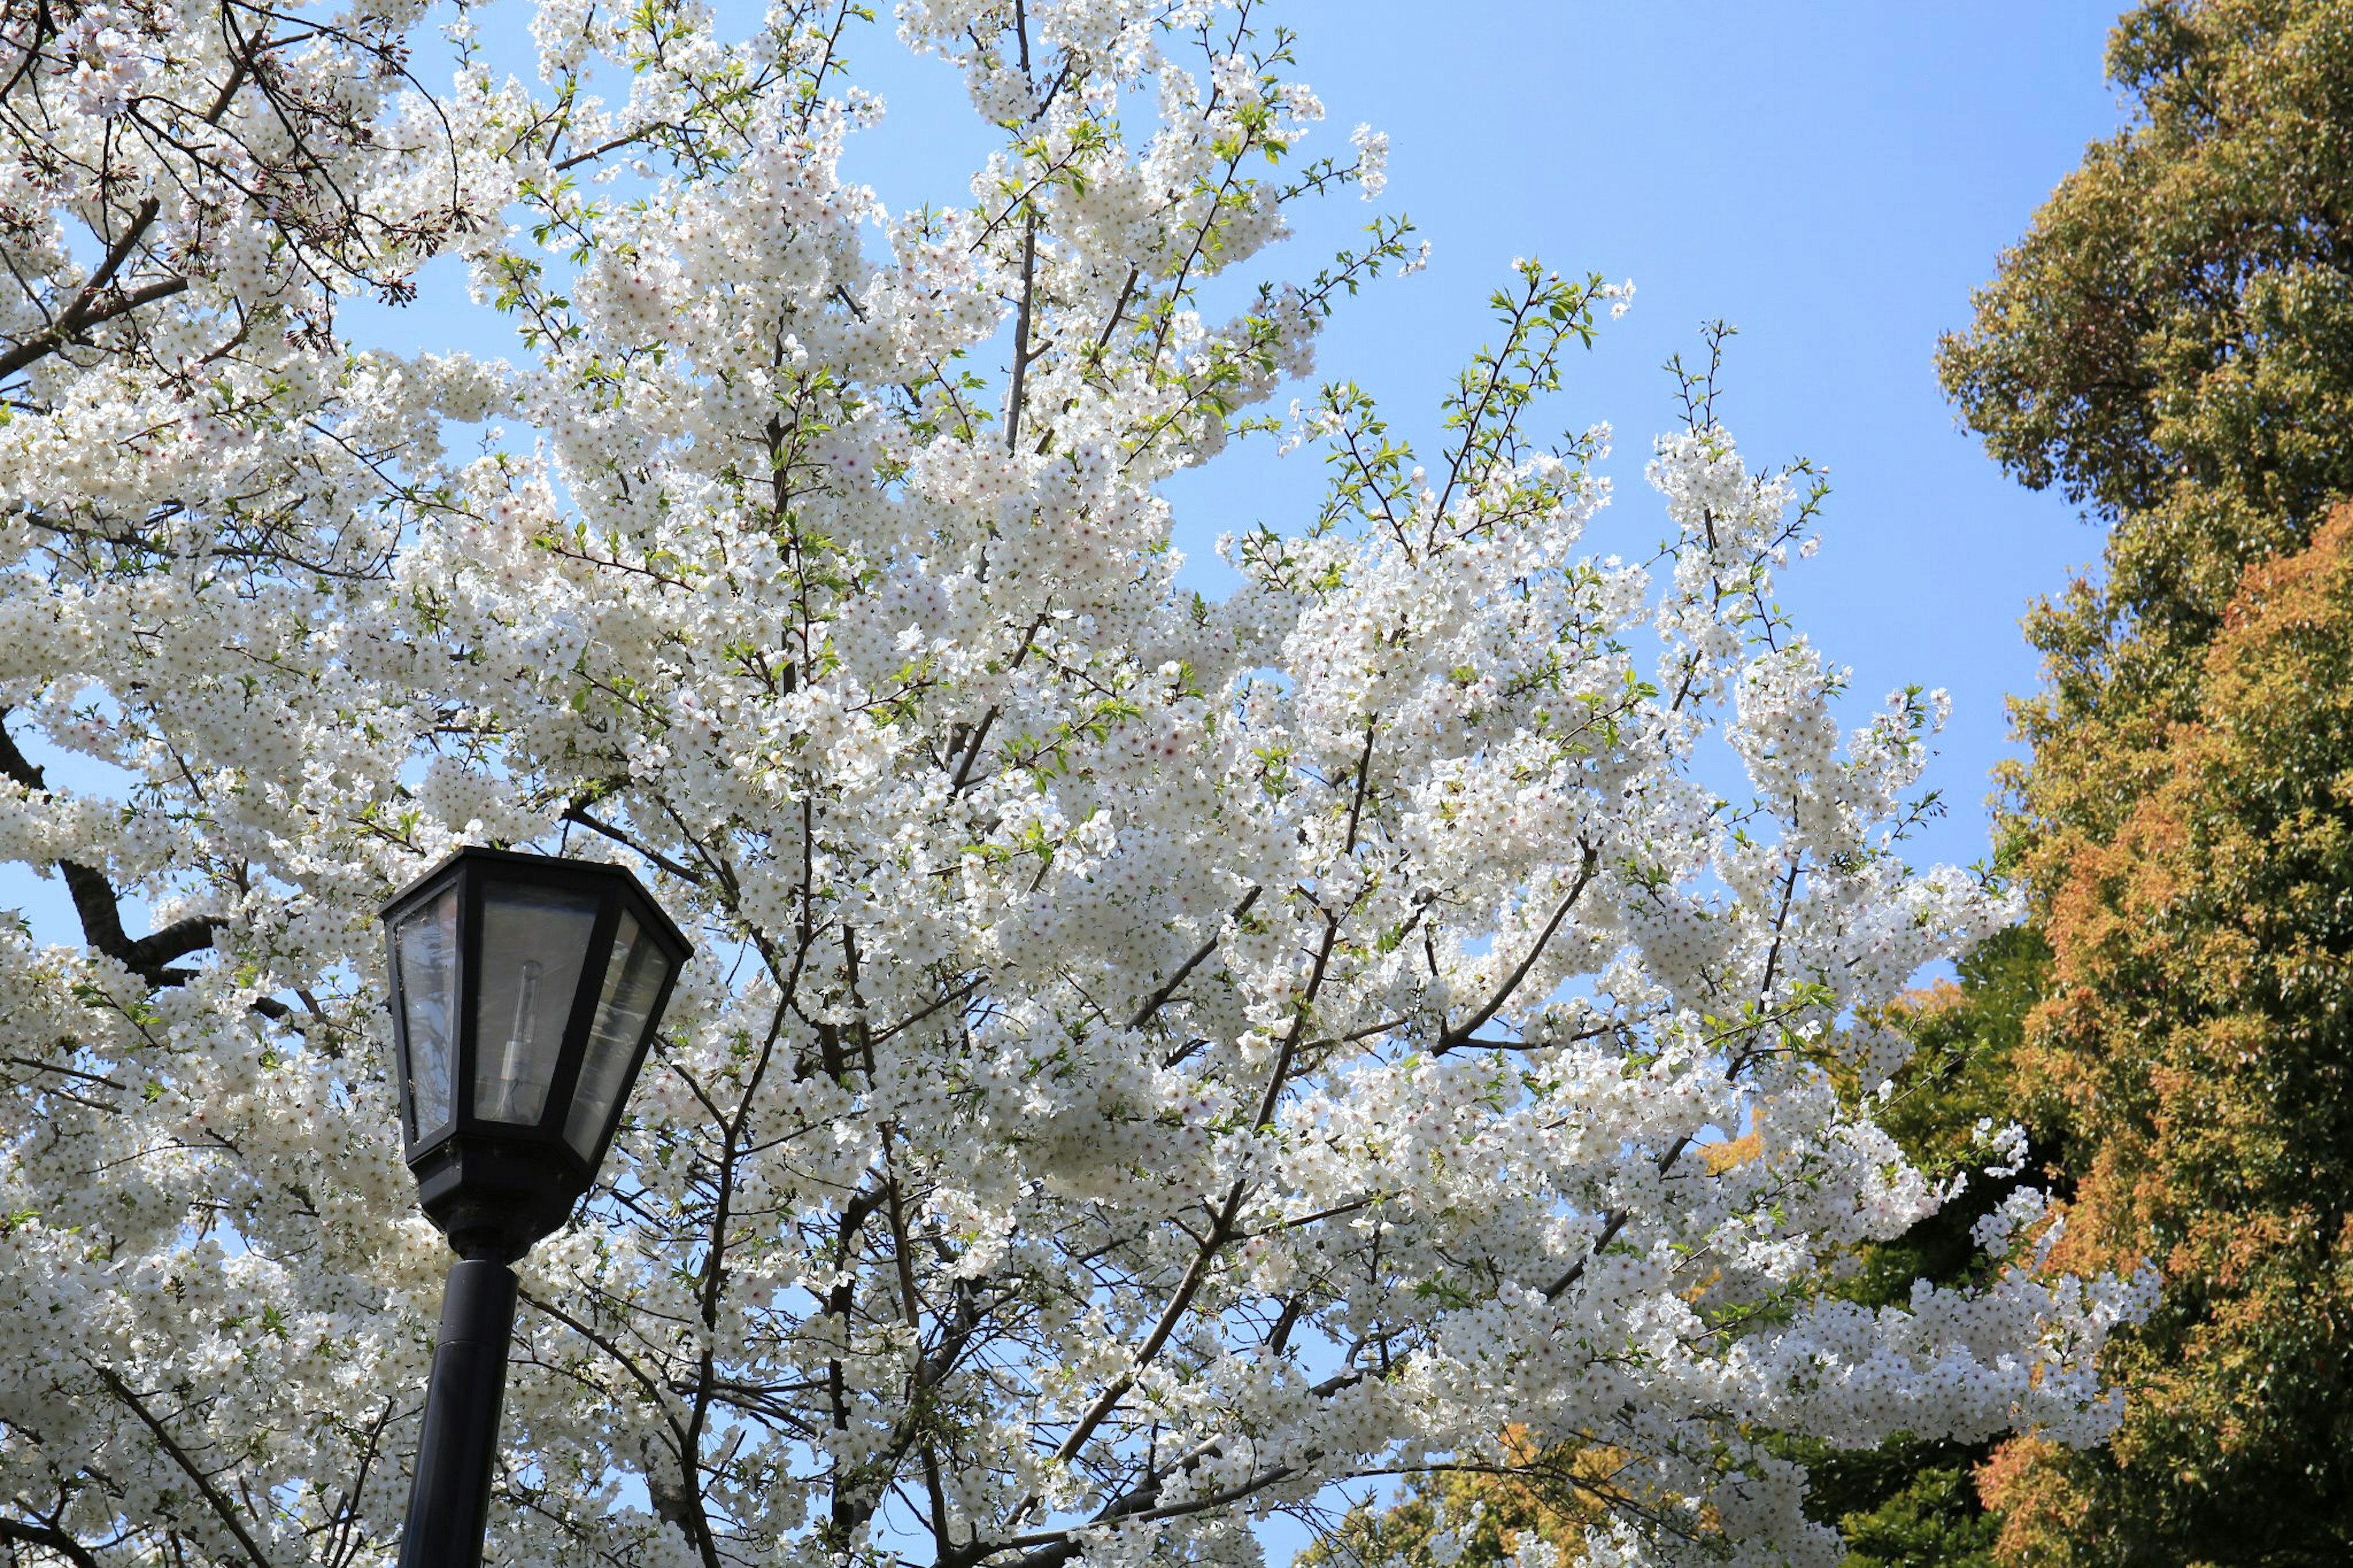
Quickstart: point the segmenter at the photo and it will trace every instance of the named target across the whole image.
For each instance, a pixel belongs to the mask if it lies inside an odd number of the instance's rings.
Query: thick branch
[[[100,1568],[99,1559],[86,1547],[60,1528],[27,1523],[0,1516],[0,1542],[30,1546],[55,1552],[81,1568]]]
[[[48,354],[81,331],[150,301],[185,289],[185,280],[175,279],[152,283],[128,294],[110,293],[113,281],[135,245],[152,225],[160,209],[157,199],[151,197],[141,205],[112,247],[60,315],[47,328],[29,335],[0,359],[0,380],[10,376]]]
[[[1020,424],[1026,399],[1027,367],[1032,356],[1030,345],[1032,314],[1034,304],[1037,220],[1034,210],[1025,217],[1022,257],[1021,297],[1018,302],[1013,348],[1012,378],[1007,417],[1007,441],[1008,453],[1018,450]]]
[[[113,959],[151,985],[159,987],[186,983],[190,972],[171,967],[176,960],[213,946],[214,932],[229,922],[219,915],[190,916],[133,942],[121,925],[119,894],[100,870],[70,858],[55,863],[76,908],[88,946]],[[0,724],[0,774],[33,793],[47,793],[44,771],[28,760]],[[5,721],[7,710],[0,709],[0,721]]]

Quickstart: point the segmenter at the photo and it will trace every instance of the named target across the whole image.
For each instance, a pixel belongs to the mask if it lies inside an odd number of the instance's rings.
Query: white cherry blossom
[[[416,1210],[393,1131],[375,909],[452,845],[517,844],[630,864],[699,942],[596,1194],[528,1260],[491,1551],[511,1563],[1254,1563],[1252,1521],[1451,1455],[1501,1460],[1504,1423],[1625,1455],[1589,1562],[1831,1563],[1838,1545],[1803,1516],[1804,1477],[1749,1434],[2103,1436],[2116,1411],[2093,1373],[2105,1333],[2147,1308],[2148,1280],[2056,1279],[2019,1258],[1990,1286],[1869,1312],[1819,1291],[1839,1258],[1936,1212],[1953,1186],[1911,1166],[1873,1116],[1890,1047],[1848,1025],[2015,912],[1968,875],[1900,858],[1942,698],[1912,690],[1843,731],[1845,672],[1771,606],[1820,509],[1812,476],[1753,468],[1698,396],[1647,468],[1667,546],[1641,564],[1597,550],[1609,435],[1540,430],[1567,356],[1631,289],[1519,265],[1424,454],[1345,379],[1270,417],[1340,298],[1419,258],[1397,218],[1312,276],[1279,280],[1292,204],[1381,189],[1386,140],[1332,136],[1260,9],[1107,0],[908,0],[899,37],[957,64],[997,142],[958,210],[905,212],[842,178],[842,148],[883,109],[843,77],[845,52],[890,47],[848,6],[784,0],[746,29],[695,4],[535,8],[536,80],[495,73],[463,24],[457,80],[427,97],[421,5],[50,0],[0,23],[7,291],[0,321],[0,856],[63,880],[87,940],[53,946],[0,926],[0,1540],[28,1563],[383,1563],[392,1558],[446,1252]],[[1272,430],[1329,459],[1323,510],[1226,543],[1241,586],[1212,602],[1180,584],[1164,479]],[[345,342],[336,307],[453,251],[519,333],[507,357],[394,356]],[[1761,1155],[1713,1171],[1697,1145],[1762,1122]],[[450,420],[508,431],[471,457],[444,447]]]

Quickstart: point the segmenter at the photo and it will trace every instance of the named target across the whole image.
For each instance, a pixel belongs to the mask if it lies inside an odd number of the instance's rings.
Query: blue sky
[[[1608,419],[1617,429],[1615,518],[1604,538],[1635,553],[1659,537],[1660,515],[1640,474],[1650,440],[1676,416],[1666,356],[1698,348],[1697,324],[1718,316],[1736,324],[1720,412],[1754,462],[1806,456],[1827,467],[1833,483],[1821,555],[1788,574],[1784,596],[1810,637],[1853,670],[1864,702],[1910,680],[1950,689],[1956,710],[1930,778],[1954,805],[1914,858],[1969,862],[1987,853],[1986,774],[2009,746],[2002,700],[2039,680],[2016,624],[2028,601],[2097,554],[2099,537],[2059,497],[2031,495],[2006,479],[1955,425],[1932,370],[1936,334],[1967,321],[1969,297],[2055,182],[2121,120],[2099,62],[2114,11],[2106,0],[1977,0],[1972,5],[1475,0],[1280,0],[1261,13],[1298,31],[1300,70],[1326,103],[1329,149],[1364,121],[1391,136],[1390,183],[1380,207],[1408,212],[1434,249],[1426,272],[1384,284],[1345,306],[1319,353],[1319,375],[1354,377],[1377,395],[1402,430],[1427,434],[1453,367],[1489,333],[1484,300],[1517,255],[1636,282],[1636,307],[1576,362],[1555,412],[1562,429]],[[908,57],[889,35],[887,19],[851,50],[861,79],[889,101],[885,123],[852,141],[847,165],[893,209],[966,199],[964,181],[986,137],[948,67]],[[1280,461],[1264,443],[1239,449],[1170,486],[1195,582],[1213,593],[1227,580],[1210,548],[1220,531],[1301,525],[1321,488],[1312,453]],[[349,324],[378,346],[501,352],[505,324],[468,304],[455,267],[437,263],[417,306],[353,311]],[[1350,195],[1301,214],[1299,239],[1254,259],[1252,270],[1305,276],[1373,214]],[[58,885],[0,866],[0,904],[20,904],[49,941],[76,935]],[[528,7],[507,0],[483,14],[495,35],[519,32]]]

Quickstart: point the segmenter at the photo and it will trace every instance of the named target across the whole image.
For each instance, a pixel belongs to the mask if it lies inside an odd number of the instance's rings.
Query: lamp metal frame
[[[382,910],[396,1044],[394,1058],[406,1163],[417,1181],[420,1205],[463,1256],[512,1259],[562,1224],[601,1167],[691,945],[626,867],[469,846],[445,858],[401,890]],[[476,1090],[482,1043],[479,1026],[484,900],[492,888],[522,887],[594,896],[597,907],[540,1121],[533,1126],[477,1115]],[[626,910],[669,960],[640,1037],[633,1043],[622,1086],[586,1157],[565,1135],[621,917]],[[411,1065],[407,1002],[397,946],[400,924],[455,887],[456,894],[448,1118],[434,1127],[420,1126]]]
[[[437,863],[382,907],[405,1157],[418,1184],[420,1205],[459,1256],[449,1272],[401,1545],[400,1568],[480,1568],[519,1283],[510,1264],[564,1222],[602,1164],[692,945],[625,867],[468,847]],[[485,900],[491,889],[515,886],[594,895],[596,910],[540,1119],[532,1126],[476,1114]],[[589,1154],[575,1149],[565,1135],[622,916],[626,911],[669,961]],[[399,934],[403,921],[455,889],[448,1041],[448,1116],[435,1127],[418,1127]]]

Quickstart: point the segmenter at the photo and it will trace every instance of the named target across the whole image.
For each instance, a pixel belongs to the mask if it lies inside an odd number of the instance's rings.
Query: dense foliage
[[[1957,978],[1910,993],[1864,1021],[1883,1043],[1909,1053],[1886,1080],[1876,1119],[1922,1169],[1966,1178],[1956,1196],[1894,1238],[1868,1243],[1839,1260],[1820,1287],[1831,1297],[1873,1308],[1901,1306],[1920,1279],[1948,1286],[1981,1281],[1998,1272],[2021,1225],[2035,1223],[2051,1134],[2029,1122],[2033,1161],[1989,1173],[1979,1163],[1985,1128],[2013,1119],[2013,1063],[2023,1020],[2047,969],[2048,953],[2036,929],[2021,924],[1997,933],[1958,962]],[[1393,1500],[1355,1507],[1302,1561],[1305,1568],[1449,1567],[1453,1563],[1581,1561],[1580,1529],[1619,1458],[1606,1444],[1570,1444],[1529,1456],[1537,1462],[1507,1472],[1472,1464],[1413,1479]],[[1847,1568],[1895,1563],[1910,1568],[1992,1568],[2000,1522],[1981,1506],[1977,1478],[1996,1443],[1897,1436],[1874,1447],[1857,1448],[1817,1436],[1784,1431],[1767,1439],[1774,1451],[1805,1463],[1811,1484],[1807,1511],[1844,1536]],[[1763,1155],[1770,1129],[1756,1121],[1746,1133],[1703,1147],[1710,1167],[1720,1172]],[[1863,1052],[1839,1074],[1853,1089],[1871,1092]]]
[[[2016,709],[2031,756],[2010,773],[2004,847],[2057,956],[2011,1071],[2015,1096],[2063,1191],[2082,1184],[2061,1258],[2155,1257],[2168,1276],[2163,1311],[2118,1359],[2133,1393],[2113,1449],[2079,1459],[2023,1443],[2003,1452],[1988,1480],[2008,1511],[2003,1552],[2010,1562],[2319,1563],[2344,1560],[2346,1393],[2337,1379],[2346,1149],[2333,1107],[2344,1047],[2324,1009],[2333,870],[2313,847],[2341,801],[2327,710],[2340,657],[2328,644],[2327,545],[2297,567],[2242,575],[2306,548],[2332,501],[2353,491],[2353,12],[2342,0],[2164,0],[2126,14],[2111,42],[2109,71],[2140,110],[2139,122],[2087,153],[1978,298],[1975,325],[1943,346],[1946,383],[1993,453],[2030,485],[2061,484],[2108,526],[2103,568],[2029,616],[2051,681]],[[2274,605],[2294,597],[2315,620],[2309,637],[2291,632]],[[2302,1280],[2310,1310],[2286,1306]]]
[[[1905,1038],[1914,1052],[1896,1073],[1880,1119],[1909,1156],[1931,1170],[1962,1172],[1984,1124],[2017,1121],[2030,1135],[2020,1170],[2004,1175],[1978,1174],[1953,1201],[1893,1239],[1862,1247],[1834,1291],[1858,1300],[1881,1305],[1904,1300],[1916,1279],[1948,1286],[1977,1280],[2000,1266],[1985,1244],[2005,1241],[2028,1213],[2010,1207],[2065,1179],[2051,1117],[2037,1117],[2017,1099],[2013,1063],[2025,1019],[2047,972],[2048,953],[2038,928],[2020,925],[2000,933],[1959,962],[1956,978],[1907,995],[1879,1022]],[[1977,1475],[1995,1445],[1905,1436],[1870,1450],[1841,1452],[1814,1437],[1792,1434],[1783,1439],[1814,1475],[1813,1511],[1839,1526],[1848,1543],[1848,1568],[1991,1568],[1998,1527],[1980,1501]]]
[[[2353,1558],[2353,510],[2345,510],[2301,554],[2251,570],[2206,660],[2202,717],[2173,732],[2166,776],[2138,800],[2112,840],[2079,857],[2049,922],[2056,955],[2052,994],[2035,1017],[2023,1079],[2059,1104],[2085,1150],[2058,1258],[2091,1268],[2119,1255],[2155,1255],[2168,1281],[2158,1313],[2113,1350],[2133,1401],[2109,1463],[2082,1462],[2019,1444],[1992,1475],[2012,1556],[2038,1562],[2325,1564]]]
[[[1521,264],[1421,451],[1350,382],[1328,381],[1287,421],[1252,410],[1304,373],[1335,302],[1412,259],[1396,219],[1310,279],[1251,284],[1293,203],[1381,182],[1377,134],[1313,156],[1321,108],[1252,5],[911,0],[899,36],[962,69],[989,145],[966,206],[893,215],[839,173],[842,145],[881,110],[842,74],[860,6],[790,0],[739,25],[691,4],[537,6],[534,84],[495,77],[476,45],[438,101],[406,88],[421,5],[47,0],[0,20],[0,98],[16,169],[0,218],[0,854],[63,879],[85,940],[51,945],[0,922],[0,1542],[41,1564],[379,1563],[389,1551],[444,1251],[417,1215],[393,1139],[375,909],[451,845],[501,842],[628,860],[700,939],[598,1192],[529,1262],[493,1532],[502,1562],[1008,1567],[1255,1562],[1254,1521],[1373,1478],[1477,1465],[1506,1473],[1604,1442],[1583,1547],[1595,1562],[1834,1563],[1799,1466],[1759,1436],[2100,1439],[2116,1415],[2092,1370],[2110,1330],[2146,1308],[2144,1279],[2045,1279],[2017,1267],[1873,1309],[1816,1290],[1824,1266],[1934,1215],[1952,1191],[1890,1139],[1838,1026],[2011,915],[1975,877],[1902,858],[1938,700],[1907,690],[1841,734],[1839,668],[1774,607],[1818,509],[1805,475],[1749,468],[1701,398],[1652,454],[1647,565],[1587,542],[1609,496],[1601,434],[1547,435],[1543,402],[1620,290]],[[1323,510],[1229,544],[1242,586],[1218,603],[1179,588],[1165,478],[1272,425],[1330,463]],[[513,363],[352,352],[335,303],[450,254],[517,329]],[[1709,1135],[1762,1121],[1754,1158],[1712,1165]],[[450,421],[503,426],[473,454],[443,447]]]
[[[2018,710],[2034,754],[2011,820],[2032,846],[2020,865],[2042,897],[2056,889],[2079,835],[2102,839],[2159,773],[2168,724],[2196,713],[2205,650],[2246,563],[2302,547],[2332,501],[2353,487],[2353,6],[2341,0],[2158,0],[2127,13],[2111,40],[2107,69],[2137,112],[2135,124],[2088,149],[1977,298],[1974,324],[1944,342],[1938,360],[1947,387],[1994,457],[2031,486],[2061,485],[2108,526],[2102,569],[2036,612],[2029,634],[2050,660],[2050,686]]]

